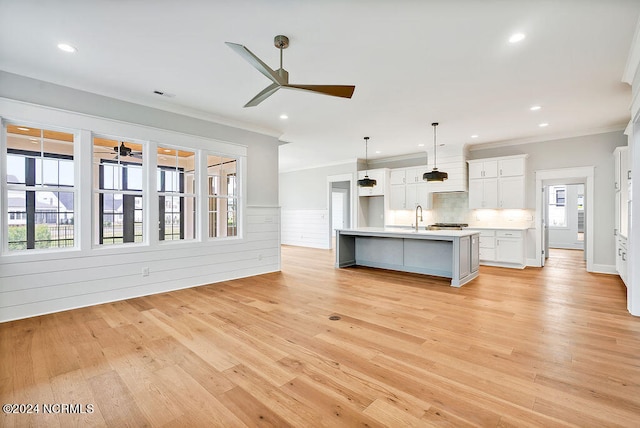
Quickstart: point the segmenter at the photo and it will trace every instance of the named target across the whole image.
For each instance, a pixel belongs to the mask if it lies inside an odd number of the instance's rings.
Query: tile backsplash
[[[466,223],[471,226],[482,227],[533,227],[534,211],[523,209],[479,209],[471,210],[468,206],[468,192],[452,192],[450,193],[433,193],[432,210],[425,210],[423,216],[424,225],[436,223]],[[415,211],[401,210],[399,211],[391,211],[387,221],[387,225],[410,226],[415,223]]]
[[[433,196],[432,209],[434,213],[434,222],[439,223],[472,223],[472,210],[469,209],[468,204],[468,193],[464,192],[453,192],[451,193],[434,193]]]

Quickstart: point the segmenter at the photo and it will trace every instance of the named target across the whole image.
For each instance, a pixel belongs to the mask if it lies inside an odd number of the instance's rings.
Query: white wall
[[[355,161],[343,164],[281,173],[279,179],[280,200],[282,211],[282,244],[327,249],[331,249],[330,220],[330,184],[327,177],[345,174],[352,174],[355,178],[356,163]]]
[[[126,245],[109,248],[93,248],[91,238],[91,183],[79,184],[80,204],[77,226],[81,232],[77,247],[70,251],[31,252],[23,254],[3,254],[0,258],[0,322],[79,307],[276,271],[280,270],[280,211],[278,205],[278,142],[276,138],[79,91],[7,73],[0,73],[0,116],[7,119],[80,129],[80,142],[89,141],[89,129],[112,135],[123,135],[170,144],[187,140],[196,148],[229,151],[239,156],[245,185],[242,190],[243,237],[223,240],[203,240],[199,242],[168,242],[149,245]],[[90,154],[90,145],[81,144],[81,152]],[[142,267],[149,267],[149,276],[142,276]],[[146,236],[152,235],[150,224]]]

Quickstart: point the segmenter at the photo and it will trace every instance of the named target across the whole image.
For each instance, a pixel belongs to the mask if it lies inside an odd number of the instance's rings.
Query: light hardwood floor
[[[459,289],[449,287],[444,279],[365,268],[334,269],[332,251],[283,246],[281,272],[1,324],[0,395],[3,403],[40,403],[40,415],[1,415],[1,427],[22,426],[278,426],[314,427],[323,426],[481,426],[485,427],[530,426],[640,426],[640,320],[626,313],[625,286],[617,276],[587,273],[579,264],[581,253],[572,262],[550,263],[547,267],[518,270],[482,267],[480,277]],[[42,414],[42,403],[93,404],[93,414]],[[330,315],[340,315],[340,321],[329,320]]]

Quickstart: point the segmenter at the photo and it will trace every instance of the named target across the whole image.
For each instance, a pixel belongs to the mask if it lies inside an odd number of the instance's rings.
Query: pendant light
[[[363,187],[374,187],[377,183],[378,182],[374,179],[370,179],[368,176],[368,143],[369,137],[364,137],[365,143],[365,163],[366,167],[365,172],[365,176],[362,180],[358,180],[358,186]]]
[[[423,181],[431,181],[442,182],[448,179],[448,174],[442,171],[438,171],[437,165],[436,146],[436,128],[439,124],[436,122],[432,123],[434,134],[434,166],[432,172],[427,172],[423,174]]]

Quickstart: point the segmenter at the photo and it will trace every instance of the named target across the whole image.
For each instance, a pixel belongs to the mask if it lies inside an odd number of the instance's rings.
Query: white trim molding
[[[541,267],[540,258],[542,251],[542,200],[541,196],[545,181],[556,180],[570,180],[574,181],[578,180],[584,182],[585,186],[586,224],[585,246],[588,272],[597,272],[593,262],[594,254],[594,166],[581,167],[544,170],[539,170],[535,172],[536,212],[535,219],[536,255],[537,261],[535,266]]]

